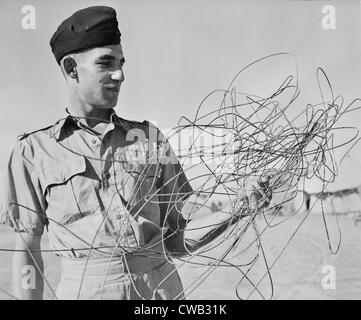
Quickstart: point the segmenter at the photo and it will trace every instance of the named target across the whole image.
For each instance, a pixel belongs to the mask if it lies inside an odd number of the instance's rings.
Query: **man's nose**
[[[113,72],[111,76],[112,80],[119,81],[119,82],[123,82],[125,78],[124,77],[124,73],[122,69],[121,68]]]

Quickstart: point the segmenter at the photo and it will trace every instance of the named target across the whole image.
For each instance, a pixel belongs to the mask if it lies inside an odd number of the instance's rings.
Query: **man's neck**
[[[102,122],[109,122],[110,120],[110,116],[113,111],[113,109],[107,109],[92,107],[90,106],[86,107],[82,106],[80,107],[73,104],[68,108],[69,113],[73,116],[77,118],[82,122],[88,126],[92,128],[98,124]]]

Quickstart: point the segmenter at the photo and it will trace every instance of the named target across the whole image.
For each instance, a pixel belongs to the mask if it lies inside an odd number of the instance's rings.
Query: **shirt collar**
[[[84,129],[82,124],[81,124],[80,120],[71,114],[68,108],[65,109],[66,117],[62,118],[63,119],[58,120],[54,127],[54,132],[53,136],[58,140],[62,140],[67,136],[66,133],[70,127],[75,128]],[[110,115],[110,123],[114,124],[113,128],[119,129],[126,134],[131,128],[129,121],[122,118],[117,115],[113,108]],[[113,130],[111,128],[106,131]]]

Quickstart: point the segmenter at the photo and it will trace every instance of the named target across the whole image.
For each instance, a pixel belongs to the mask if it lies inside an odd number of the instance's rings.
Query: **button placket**
[[[102,184],[104,188],[109,188],[111,183],[113,183],[111,181],[113,166],[112,156],[113,150],[112,152],[112,147],[108,145],[103,143],[100,152],[100,156],[102,160],[101,165],[101,174]]]
[[[98,138],[96,137],[92,137],[94,138],[90,138],[92,139],[90,140],[92,145],[95,146],[99,146],[101,142],[102,141]]]
[[[103,172],[102,175],[102,183],[104,188],[109,188],[110,184],[109,185],[109,180],[111,176],[112,175],[108,172]]]

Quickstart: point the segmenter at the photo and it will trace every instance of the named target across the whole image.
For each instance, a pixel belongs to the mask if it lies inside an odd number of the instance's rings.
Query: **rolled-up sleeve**
[[[47,223],[45,211],[45,203],[39,180],[36,173],[34,166],[28,154],[30,153],[24,142],[20,141],[15,146],[10,156],[5,172],[3,184],[3,191],[1,196],[0,217],[0,223],[13,227],[16,232],[23,232],[34,235],[42,235],[44,227]]]

